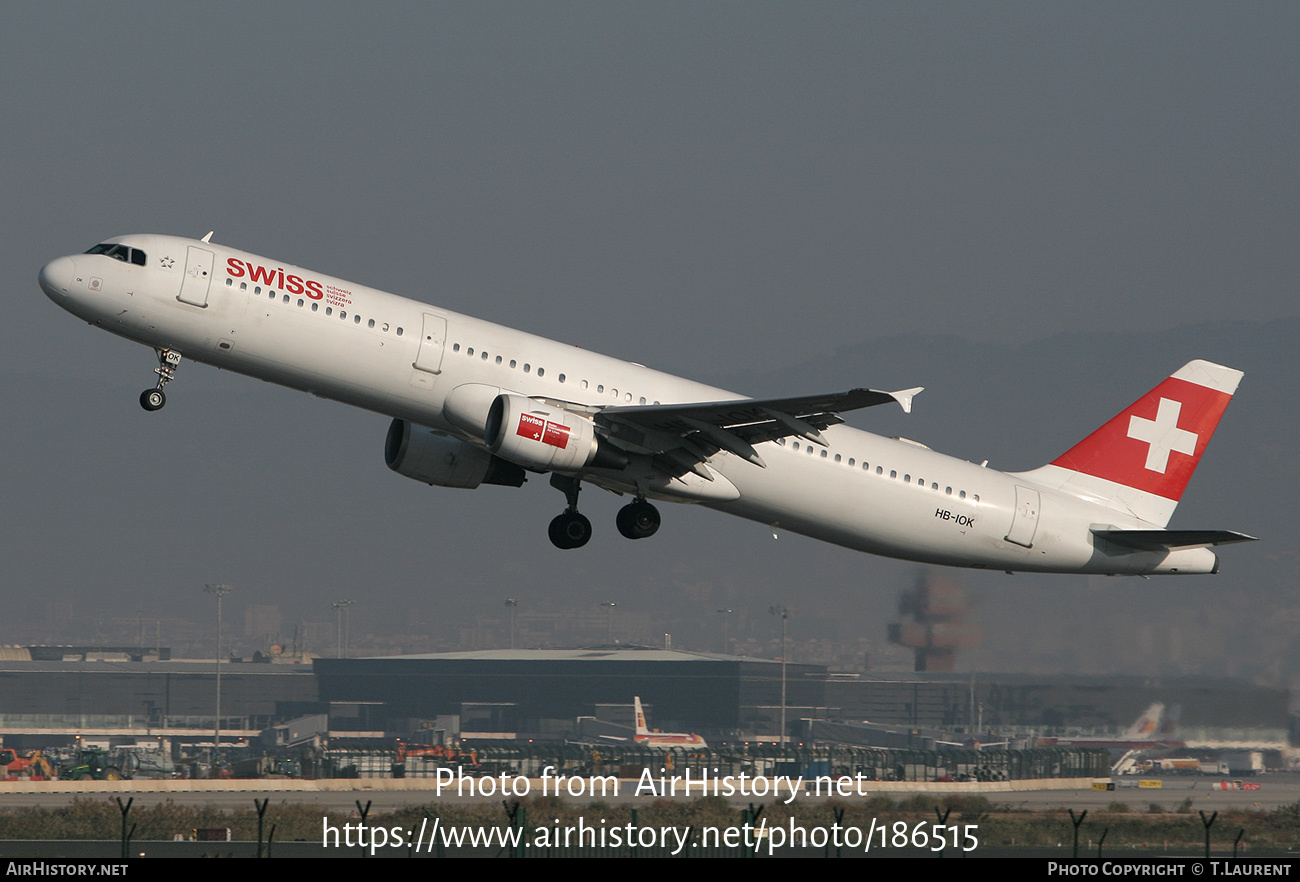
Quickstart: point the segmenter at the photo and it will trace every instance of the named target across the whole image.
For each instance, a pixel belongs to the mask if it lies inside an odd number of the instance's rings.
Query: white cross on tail
[[[1135,415],[1131,416],[1128,437],[1148,443],[1149,447],[1145,464],[1145,468],[1162,474],[1166,472],[1170,453],[1175,451],[1190,455],[1195,452],[1198,434],[1178,428],[1177,424],[1181,409],[1181,402],[1161,397],[1155,420],[1144,419]]]

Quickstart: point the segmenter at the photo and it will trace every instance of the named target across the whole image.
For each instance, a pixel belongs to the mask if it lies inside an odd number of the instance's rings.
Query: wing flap
[[[664,405],[616,406],[603,409],[596,418],[615,438],[622,438],[657,453],[682,445],[678,439],[689,439],[709,454],[725,448],[753,462],[752,445],[794,435],[825,445],[820,430],[844,422],[838,413],[897,401],[907,411],[918,388],[895,393],[866,389],[855,389],[840,393],[777,399],[744,399]]]

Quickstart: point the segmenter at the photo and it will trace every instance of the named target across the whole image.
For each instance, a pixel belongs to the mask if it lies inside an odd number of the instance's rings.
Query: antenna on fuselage
[[[205,236],[204,235],[200,241],[206,243],[210,243],[210,240],[213,235],[215,231],[213,230],[208,232]]]

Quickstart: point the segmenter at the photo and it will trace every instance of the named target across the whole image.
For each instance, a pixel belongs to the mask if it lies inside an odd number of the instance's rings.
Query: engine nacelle
[[[491,408],[495,399],[502,391],[500,387],[483,384],[471,383],[455,387],[446,397],[443,403],[443,415],[451,424],[477,438],[485,438],[485,426]]]
[[[547,406],[529,398],[504,392],[497,396],[491,407],[485,428],[485,439],[494,454],[528,468],[549,471],[576,471],[588,466],[609,469],[623,469],[630,463],[627,455],[597,434],[594,423],[583,415]]]
[[[390,425],[385,444],[385,461],[389,468],[402,475],[433,485],[457,488],[472,489],[483,483],[520,487],[527,477],[520,466],[494,456],[487,451],[459,439],[395,418]]]

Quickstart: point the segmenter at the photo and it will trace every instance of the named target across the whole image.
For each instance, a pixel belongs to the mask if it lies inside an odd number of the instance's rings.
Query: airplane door
[[[446,338],[446,317],[425,313],[423,317],[422,336],[414,367],[435,374],[440,373]]]
[[[185,271],[182,280],[182,285],[178,300],[200,307],[207,307],[207,303],[214,262],[213,252],[194,246],[189,246]]]
[[[1013,543],[1028,548],[1032,545],[1039,519],[1040,505],[1040,495],[1037,490],[1017,485],[1015,489],[1016,493],[1016,506],[1010,530],[1004,538]]]

